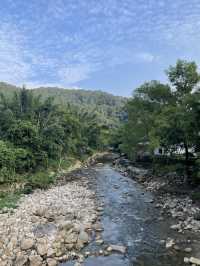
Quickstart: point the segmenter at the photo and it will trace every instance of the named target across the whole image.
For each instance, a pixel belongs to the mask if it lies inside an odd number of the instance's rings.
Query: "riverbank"
[[[179,240],[179,236],[175,239],[170,238],[163,240],[163,244],[168,248],[177,250],[185,252],[185,257],[184,259],[185,263],[190,263],[196,265],[200,265],[200,252],[199,248],[200,242],[200,210],[199,206],[198,201],[193,201],[191,197],[190,197],[193,193],[193,189],[188,187],[183,186],[180,180],[175,180],[171,174],[170,178],[163,176],[157,176],[152,174],[152,168],[145,168],[140,165],[139,167],[129,161],[125,158],[119,158],[114,161],[114,168],[118,170],[122,174],[131,178],[136,181],[144,187],[146,191],[149,191],[154,194],[154,200],[152,200],[152,204],[159,210],[161,217],[159,218],[160,220],[169,218],[170,216],[172,219],[172,223],[170,227],[171,231],[175,231],[179,234],[181,241]],[[193,254],[199,259],[194,260],[190,256],[190,254],[193,250]],[[187,243],[187,247],[181,244]]]
[[[95,194],[87,188],[87,182],[84,178],[80,181],[71,182],[63,186],[57,186],[45,191],[37,190],[31,195],[25,196],[21,198],[18,208],[0,215],[0,248],[1,254],[0,265],[16,265],[14,266],[29,265],[34,266],[47,265],[52,266],[57,265],[58,261],[64,261],[79,255],[79,250],[90,240],[87,231],[91,229],[92,225],[97,218],[97,214],[94,200]]]
[[[65,261],[71,258],[82,258],[80,251],[90,240],[92,231],[96,225],[95,222],[98,218],[99,211],[96,204],[95,193],[88,188],[88,178],[83,176],[80,178],[75,178],[77,170],[85,168],[100,155],[97,153],[83,163],[77,162],[67,169],[63,169],[58,172],[56,182],[48,190],[37,189],[30,195],[20,194],[21,198],[10,208],[3,208],[0,214],[0,266],[23,266],[23,265],[38,266],[46,265],[53,266],[58,265],[59,262]],[[13,209],[12,207],[18,207]]]

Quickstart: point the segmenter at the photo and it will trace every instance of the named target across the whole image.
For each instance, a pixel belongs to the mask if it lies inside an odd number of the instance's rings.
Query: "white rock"
[[[125,246],[117,245],[110,245],[107,249],[107,251],[114,251],[119,252],[124,254],[125,252],[126,254],[126,247]]]
[[[171,246],[175,245],[175,243],[173,239],[168,238],[166,242],[166,247],[167,249],[173,247]]]
[[[192,248],[188,247],[183,250],[187,253],[190,253],[192,250]]]
[[[192,257],[189,259],[189,262],[196,265],[200,265],[200,259]]]
[[[184,257],[184,263],[189,264],[190,263],[190,259],[188,257]]]

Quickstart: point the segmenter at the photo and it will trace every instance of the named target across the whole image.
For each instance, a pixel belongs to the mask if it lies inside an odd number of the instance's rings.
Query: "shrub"
[[[0,183],[9,183],[15,181],[15,179],[16,179],[14,170],[6,168],[7,167],[2,167],[0,170]]]
[[[15,150],[13,148],[9,147],[9,144],[3,141],[0,141],[0,168],[3,167],[5,167],[14,169],[15,167]]]
[[[45,172],[39,171],[41,172],[38,172],[30,176],[29,176],[28,180],[27,187],[29,186],[29,190],[31,186],[32,189],[40,188],[41,189],[47,189],[51,183],[52,184],[53,184],[55,177],[51,175],[48,175],[50,174]]]

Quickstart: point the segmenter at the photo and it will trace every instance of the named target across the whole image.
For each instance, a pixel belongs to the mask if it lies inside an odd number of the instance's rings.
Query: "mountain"
[[[122,114],[121,110],[124,105],[126,101],[126,98],[119,96],[115,96],[106,92],[100,91],[94,91],[78,89],[66,89],[55,87],[39,87],[32,90],[35,95],[41,95],[41,98],[44,99],[50,97],[54,98],[55,103],[64,105],[69,104],[81,111],[85,111],[95,113],[97,113],[100,119],[100,121],[110,126],[117,124]],[[1,92],[9,97],[16,91],[20,89],[19,87],[2,82],[0,82],[0,92]]]
[[[0,82],[0,93],[2,93],[7,96],[11,96],[13,93],[14,92],[19,90],[20,88],[16,86],[3,82]]]

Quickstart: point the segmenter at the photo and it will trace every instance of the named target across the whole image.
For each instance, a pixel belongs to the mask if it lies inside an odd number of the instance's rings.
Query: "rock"
[[[42,217],[44,217],[46,213],[47,209],[46,211],[46,208],[41,207],[37,209],[36,209],[34,214],[37,216]]]
[[[93,225],[93,229],[98,232],[104,231],[103,230],[103,229],[100,223],[97,223]]]
[[[78,242],[77,241],[77,239],[78,237],[76,233],[72,233],[68,235],[67,234],[64,238],[64,241],[66,244],[70,244]]]
[[[155,201],[152,199],[145,199],[145,203],[153,203]]]
[[[110,252],[112,251],[112,249],[109,245],[109,247],[107,247],[107,251]]]
[[[85,252],[85,257],[87,257],[91,255],[92,254],[88,251]]]
[[[190,259],[188,257],[184,257],[184,263],[189,264],[190,263]]]
[[[49,248],[47,252],[47,257],[53,257],[55,254],[55,250],[53,248]]]
[[[47,259],[47,265],[50,266],[57,266],[58,264],[58,262],[54,259]]]
[[[83,263],[84,261],[84,256],[82,255],[80,255],[78,259],[79,264],[80,263]]]
[[[174,249],[177,251],[180,251],[181,249],[178,245],[174,245]]]
[[[161,240],[158,242],[162,245],[165,244],[165,240]]]
[[[47,244],[44,243],[42,244],[39,243],[37,246],[37,250],[38,254],[42,256],[46,255],[48,251],[48,247]]]
[[[89,237],[88,234],[84,231],[82,230],[79,234],[78,238],[79,240],[80,241],[85,244],[86,243],[90,242],[89,241]]]
[[[173,247],[175,244],[174,240],[169,238],[168,238],[166,242],[166,247],[167,249]]]
[[[65,246],[67,250],[72,250],[74,246],[74,244],[66,244]]]
[[[154,206],[157,208],[161,208],[162,206],[162,205],[158,203]]]
[[[99,239],[95,241],[97,243],[95,244],[101,245],[105,242],[103,241],[105,240]]]
[[[114,251],[119,252],[125,254],[126,252],[126,247],[125,246],[115,245],[110,245],[107,249],[107,251]]]
[[[30,238],[29,240],[28,238],[23,240],[22,240],[21,244],[21,248],[22,250],[26,250],[30,249],[34,246],[35,242],[34,240]]]
[[[103,255],[104,254],[103,250],[99,250],[99,255]]]
[[[200,259],[192,257],[189,259],[189,262],[196,265],[200,265]]]
[[[63,221],[63,220],[59,222],[59,229],[62,230],[66,230],[67,231],[73,228],[75,226],[69,221]]]
[[[181,229],[181,225],[180,224],[177,224],[170,226],[171,229],[176,230],[180,230]]]
[[[187,253],[190,253],[192,250],[192,248],[188,247],[183,250]]]
[[[30,257],[29,255],[30,266],[42,266],[42,261],[43,261],[41,257],[42,256],[36,255],[31,255]]]
[[[21,253],[17,255],[15,263],[15,266],[22,266],[26,264],[28,260],[28,256],[22,253]]]

